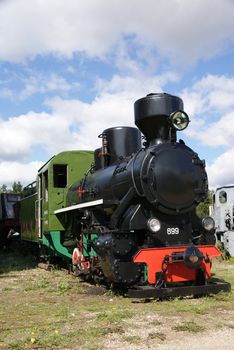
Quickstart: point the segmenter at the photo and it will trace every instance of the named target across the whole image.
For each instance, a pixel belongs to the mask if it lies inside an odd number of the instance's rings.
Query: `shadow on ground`
[[[31,268],[35,268],[37,265],[37,260],[32,254],[28,253],[21,249],[20,245],[17,244],[7,248],[8,249],[1,249],[0,252],[0,277],[1,279],[1,275],[14,271],[19,271]]]

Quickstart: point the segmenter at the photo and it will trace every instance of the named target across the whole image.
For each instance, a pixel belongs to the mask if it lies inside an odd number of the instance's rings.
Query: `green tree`
[[[22,185],[19,180],[17,183],[15,180],[12,186],[12,191],[15,193],[21,193],[22,191]]]
[[[200,203],[196,209],[196,211],[197,215],[201,218],[203,218],[207,216],[209,216],[209,208],[212,204],[212,200],[214,192],[209,190],[208,195],[204,200],[204,201]]]
[[[2,184],[4,185],[0,186],[0,192],[3,193],[9,192],[9,191],[6,184]]]

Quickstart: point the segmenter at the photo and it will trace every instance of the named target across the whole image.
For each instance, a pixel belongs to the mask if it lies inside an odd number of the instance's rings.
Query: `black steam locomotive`
[[[68,207],[56,211],[66,213],[68,223],[67,237],[77,238],[77,245],[73,253],[73,264],[77,273],[86,274],[102,278],[113,285],[128,287],[130,296],[157,296],[214,293],[229,288],[223,283],[209,283],[212,258],[221,255],[215,246],[214,221],[209,217],[200,220],[195,213],[196,206],[207,196],[208,184],[204,161],[199,159],[198,155],[181,140],[177,141],[177,131],[183,130],[189,125],[189,117],[183,110],[183,101],[178,97],[163,93],[156,93],[137,100],[134,106],[136,128],[128,127],[115,127],[107,129],[99,136],[102,140],[102,147],[94,151],[95,161],[83,179],[73,184],[68,192]]]

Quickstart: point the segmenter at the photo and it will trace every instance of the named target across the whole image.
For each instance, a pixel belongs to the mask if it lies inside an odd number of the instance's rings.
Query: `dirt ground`
[[[38,268],[30,257],[15,257],[11,254],[0,254],[0,349],[62,349],[66,350],[83,349],[125,349],[136,350],[152,349],[167,350],[182,349],[197,350],[234,349],[234,293],[225,293],[196,299],[192,298],[180,298],[162,301],[153,300],[149,301],[141,300],[132,300],[122,295],[118,295],[101,287],[82,282],[70,275],[66,275],[63,271],[46,271]],[[223,278],[231,283],[234,290],[234,264],[229,262],[216,262],[214,270],[217,277]]]

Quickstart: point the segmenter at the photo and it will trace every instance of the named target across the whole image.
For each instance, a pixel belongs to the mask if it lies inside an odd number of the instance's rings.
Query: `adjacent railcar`
[[[224,248],[230,255],[230,256],[234,257],[234,185],[226,186],[217,188],[213,196],[213,215],[215,222],[217,239],[222,243]]]
[[[0,248],[1,248],[7,245],[11,238],[15,233],[20,231],[19,212],[19,208],[20,194],[14,193],[1,193],[0,196]]]

